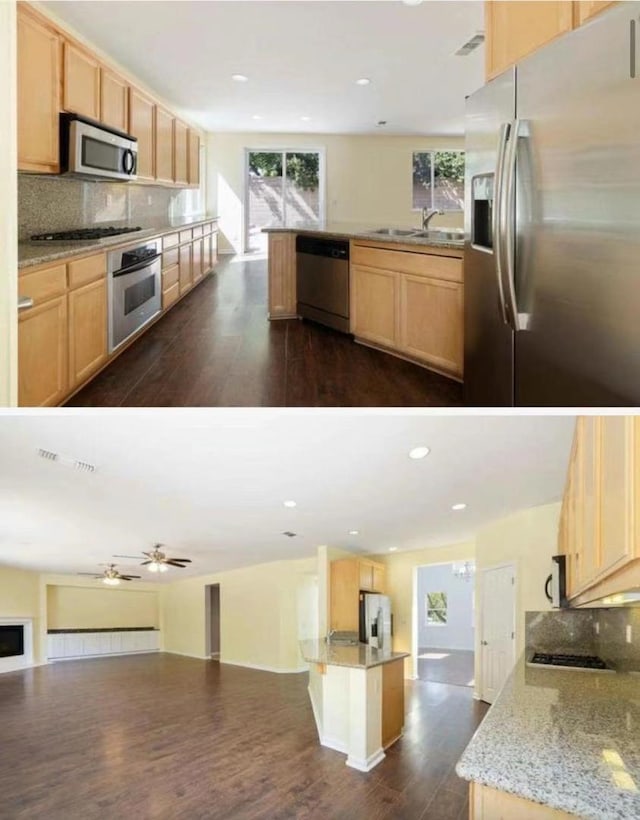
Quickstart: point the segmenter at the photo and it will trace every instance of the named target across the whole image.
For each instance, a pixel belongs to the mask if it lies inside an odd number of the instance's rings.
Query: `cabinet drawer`
[[[179,266],[177,263],[169,269],[163,271],[162,276],[162,292],[166,291],[179,281]],[[175,261],[177,262],[177,256]]]
[[[191,241],[192,237],[192,230],[191,229],[180,231],[179,236],[179,240],[181,244]]]
[[[173,285],[166,290],[163,290],[162,297],[162,306],[163,310],[168,308],[170,306],[179,298],[180,294],[180,285],[178,280]]]
[[[174,247],[178,245],[180,240],[178,232],[173,234],[168,234],[162,238],[162,244],[163,250]]]
[[[32,298],[36,305],[58,296],[63,295],[66,291],[66,265],[62,264],[52,267],[19,275],[18,288],[19,296]]]
[[[456,258],[415,252],[397,251],[367,247],[354,244],[352,248],[351,259],[352,264],[360,265],[411,274],[427,276],[431,278],[462,282],[462,260]]]
[[[203,234],[203,226],[201,225],[197,226],[192,229],[192,234],[194,239],[201,237]]]
[[[69,286],[72,289],[88,284],[101,278],[106,275],[106,254],[100,254],[68,262]]]
[[[178,264],[179,258],[179,250],[176,246],[176,248],[163,252],[162,261],[162,268],[166,270]]]

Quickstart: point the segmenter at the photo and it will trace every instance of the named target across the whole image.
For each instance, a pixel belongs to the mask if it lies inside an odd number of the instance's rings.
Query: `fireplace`
[[[20,656],[24,656],[24,625],[20,624],[14,625],[0,625],[0,658]]]

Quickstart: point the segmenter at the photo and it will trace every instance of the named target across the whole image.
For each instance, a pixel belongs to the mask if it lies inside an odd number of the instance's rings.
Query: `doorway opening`
[[[266,227],[280,225],[292,226],[306,224],[317,226],[324,218],[325,209],[324,200],[324,150],[263,150],[245,149],[245,224],[244,253],[266,254],[268,236],[261,231]]]
[[[214,660],[220,660],[220,584],[205,585],[205,619],[206,631],[206,652],[207,656]]]
[[[474,588],[475,566],[473,562],[467,561],[421,566],[417,568],[414,601],[414,666],[416,677],[425,681],[469,687],[474,687],[475,637],[475,592]]]

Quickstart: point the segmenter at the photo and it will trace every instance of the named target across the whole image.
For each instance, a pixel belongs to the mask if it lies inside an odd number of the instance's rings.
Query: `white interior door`
[[[480,663],[481,677],[480,696],[482,700],[492,703],[500,690],[513,667],[515,660],[515,569],[513,565],[504,565],[483,570],[481,574],[481,590],[482,610],[480,644]]]

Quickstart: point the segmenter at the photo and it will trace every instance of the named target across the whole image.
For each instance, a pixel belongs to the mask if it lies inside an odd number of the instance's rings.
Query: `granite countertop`
[[[158,222],[150,225],[137,232],[109,237],[104,239],[68,242],[54,241],[23,241],[18,243],[18,269],[41,264],[59,259],[110,249],[117,246],[127,245],[139,239],[146,239],[203,223],[217,220],[218,216],[210,215],[203,215],[195,217],[186,217],[171,221]],[[138,224],[132,221],[131,226],[134,227]]]
[[[323,640],[307,640],[299,642],[302,655],[306,662],[356,668],[370,668],[410,656],[405,652],[394,652],[389,649],[377,649],[361,642],[356,645],[332,644]]]
[[[640,817],[640,677],[631,673],[604,673],[579,670],[529,668],[523,655],[456,766],[458,776],[590,820],[627,820]]]
[[[293,232],[301,234],[311,234],[323,236],[344,237],[387,243],[415,245],[439,248],[444,248],[463,251],[464,245],[464,239],[457,240],[391,235],[381,235],[373,232],[383,227],[393,227],[399,230],[409,230],[404,226],[390,226],[378,224],[373,225],[356,222],[342,222],[328,221],[320,224],[310,223],[305,223],[293,225],[283,225],[275,224],[262,229],[264,233],[277,232]],[[431,230],[439,230],[437,227]]]
[[[78,628],[56,629],[48,629],[46,634],[66,634],[89,633],[121,632],[144,631],[159,631],[157,627],[147,626],[149,627],[124,627],[102,628]]]

